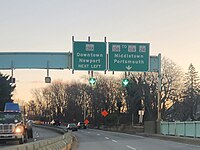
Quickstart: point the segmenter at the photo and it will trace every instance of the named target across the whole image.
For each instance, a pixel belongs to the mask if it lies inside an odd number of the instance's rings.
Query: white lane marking
[[[97,134],[97,136],[100,136],[100,134]]]
[[[136,150],[137,149],[128,145],[126,145],[126,147],[132,149],[132,150]]]
[[[138,138],[145,139],[145,136],[144,138],[141,134],[141,136],[139,135],[129,134],[125,133],[115,132],[115,134],[120,135],[120,134],[124,135]],[[103,131],[103,130],[100,132],[107,133],[112,133],[113,135],[113,132],[107,131]],[[94,129],[90,129],[94,131],[96,130]]]
[[[111,140],[116,143],[118,142],[115,140]]]
[[[86,132],[89,133],[90,135],[90,132]]]
[[[122,134],[133,137],[140,138],[144,139],[145,137],[137,135],[128,134],[124,133],[122,133]]]
[[[37,139],[39,137],[39,133],[37,132],[35,132]]]
[[[104,138],[108,140],[110,138],[106,137]]]

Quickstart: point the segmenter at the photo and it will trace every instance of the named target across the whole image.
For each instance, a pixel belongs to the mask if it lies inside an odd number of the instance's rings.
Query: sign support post
[[[160,133],[160,129],[161,115],[161,54],[159,54],[158,57],[158,99],[157,101],[158,105],[157,118],[157,133]]]
[[[11,82],[12,84],[15,83],[14,72],[13,61],[11,61]]]

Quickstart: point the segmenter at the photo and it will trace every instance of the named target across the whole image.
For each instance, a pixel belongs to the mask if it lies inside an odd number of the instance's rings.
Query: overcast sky
[[[163,56],[167,57],[179,65],[186,71],[190,63],[193,63],[197,71],[200,71],[200,8],[200,0],[0,0],[0,52],[14,51],[21,52],[41,52],[45,51],[50,52],[56,52],[71,51],[72,44],[71,39],[74,35],[76,40],[86,40],[89,35],[92,41],[103,41],[106,36],[108,42],[145,42],[150,43],[150,55],[157,55],[159,52]],[[43,86],[44,78],[46,75],[46,71],[21,70],[14,73],[17,80],[17,98],[29,99],[30,88]],[[50,73],[54,80],[59,79],[66,80],[70,77],[76,77],[68,70]]]

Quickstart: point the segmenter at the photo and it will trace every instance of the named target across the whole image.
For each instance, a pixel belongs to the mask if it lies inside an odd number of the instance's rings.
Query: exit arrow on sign
[[[129,64],[127,67],[126,65],[126,69],[129,70],[132,68]]]

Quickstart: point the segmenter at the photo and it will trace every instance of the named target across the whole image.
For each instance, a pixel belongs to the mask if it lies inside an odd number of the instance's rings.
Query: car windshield
[[[11,123],[17,123],[22,121],[21,113],[16,112],[18,113],[14,112],[1,112],[0,115],[0,124]]]

